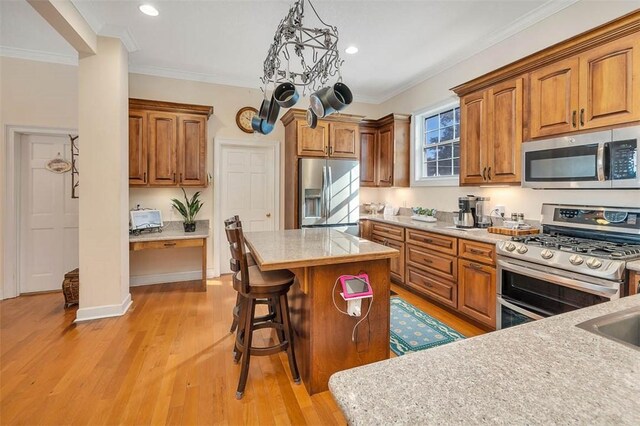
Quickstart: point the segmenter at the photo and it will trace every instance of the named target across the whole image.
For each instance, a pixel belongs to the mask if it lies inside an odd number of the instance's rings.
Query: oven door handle
[[[546,318],[526,310],[516,305],[506,301],[505,299],[499,296],[497,299],[499,304],[514,311],[534,320],[540,320]]]
[[[605,181],[605,143],[599,143],[597,150],[597,175],[598,181],[602,182]]]
[[[603,286],[591,284],[584,281],[579,281],[580,284],[576,284],[576,280],[567,278],[560,276],[512,264],[503,260],[498,260],[498,265],[504,269],[535,278],[547,281],[577,290],[609,298],[616,295],[619,291],[618,289],[608,288]]]

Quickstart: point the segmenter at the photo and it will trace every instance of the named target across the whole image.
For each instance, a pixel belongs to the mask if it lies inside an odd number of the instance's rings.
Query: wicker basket
[[[62,286],[62,290],[64,295],[65,301],[65,308],[75,304],[79,304],[79,269],[77,268],[65,274],[64,280]]]

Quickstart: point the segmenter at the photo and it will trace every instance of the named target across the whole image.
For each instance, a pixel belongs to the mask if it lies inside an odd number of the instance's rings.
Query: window
[[[416,182],[422,182],[428,185],[457,185],[460,163],[460,109],[457,103],[416,115],[415,139],[416,146],[415,153],[415,174]]]

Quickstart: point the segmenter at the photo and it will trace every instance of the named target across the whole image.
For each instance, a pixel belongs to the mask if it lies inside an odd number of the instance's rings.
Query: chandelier
[[[322,118],[343,109],[354,100],[349,87],[342,83],[341,66],[343,62],[340,58],[338,47],[338,31],[337,27],[326,24],[318,14],[310,0],[306,1],[319,21],[325,27],[319,28],[310,28],[303,25],[305,0],[296,0],[278,27],[263,66],[262,89],[265,96],[258,114],[252,121],[252,127],[255,132],[267,134],[272,131],[281,108],[290,108],[296,104],[302,90],[302,95],[310,94],[310,106],[307,112],[307,123],[312,128],[316,127],[318,117]],[[269,88],[273,88],[271,97],[266,96]],[[334,85],[328,84],[335,79]]]

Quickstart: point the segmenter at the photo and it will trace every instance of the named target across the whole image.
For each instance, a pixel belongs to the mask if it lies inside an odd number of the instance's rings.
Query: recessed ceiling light
[[[355,46],[350,46],[346,48],[345,51],[348,54],[354,54],[358,52],[358,48]]]
[[[144,4],[140,6],[139,5],[139,10],[143,13],[150,16],[157,16],[159,15],[159,11],[153,6],[149,4]]]

